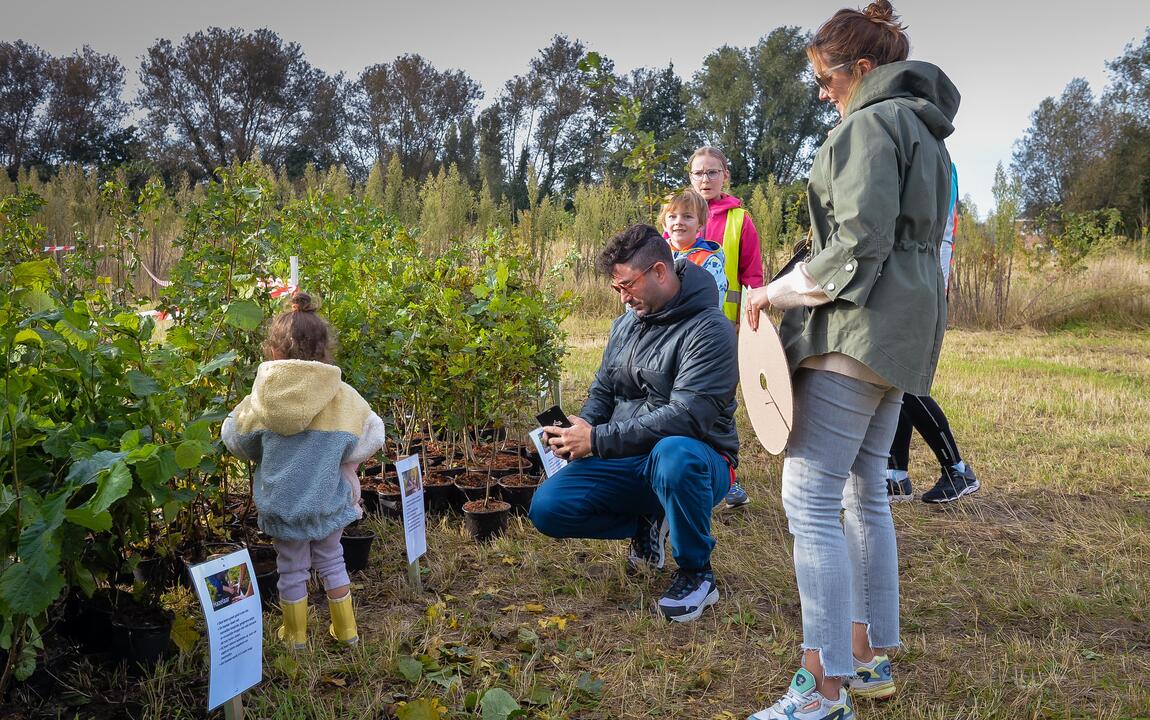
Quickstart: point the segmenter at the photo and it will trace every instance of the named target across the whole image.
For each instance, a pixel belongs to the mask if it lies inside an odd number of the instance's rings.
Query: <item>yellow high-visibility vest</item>
[[[728,282],[728,288],[723,304],[723,313],[732,321],[738,323],[741,298],[741,284],[738,278],[738,271],[741,235],[746,214],[745,208],[737,207],[729,210],[727,214],[722,243],[725,259],[725,272]]]

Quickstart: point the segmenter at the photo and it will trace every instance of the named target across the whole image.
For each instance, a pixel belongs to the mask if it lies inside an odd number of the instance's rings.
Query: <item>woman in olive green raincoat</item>
[[[862,11],[840,10],[818,30],[808,49],[822,98],[834,104],[842,119],[815,156],[808,188],[808,205],[812,222],[810,256],[790,273],[748,295],[746,303],[752,327],[757,327],[760,310],[772,306],[786,310],[780,332],[793,374],[794,420],[783,468],[782,493],[790,529],[803,618],[803,661],[784,697],[751,717],[757,720],[849,720],[854,717],[853,697],[890,698],[896,689],[889,659],[881,650],[899,646],[899,599],[897,553],[884,473],[904,391],[918,395],[929,392],[943,339],[946,306],[938,254],[948,210],[951,162],[943,140],[952,133],[960,95],[941,69],[926,62],[907,61],[910,43],[889,2],[878,0]]]

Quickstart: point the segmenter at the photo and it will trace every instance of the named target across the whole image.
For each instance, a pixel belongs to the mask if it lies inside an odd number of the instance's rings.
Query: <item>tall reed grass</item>
[[[397,162],[375,167],[365,184],[356,186],[338,166],[323,172],[310,169],[295,181],[267,166],[261,166],[281,205],[311,193],[355,194],[382,207],[420,239],[423,252],[435,256],[462,240],[499,228],[531,247],[541,283],[546,269],[561,266],[559,288],[579,296],[579,313],[588,317],[611,318],[621,310],[618,298],[593,271],[594,256],[610,236],[633,222],[655,223],[642,199],[629,186],[611,179],[578,188],[571,198],[539,197],[535,183],[529,185],[530,206],[514,214],[506,198],[497,197],[486,187],[474,192],[455,169],[444,170],[419,184],[404,177]],[[1150,264],[1146,237],[1136,243],[1109,237],[1070,268],[1044,258],[1042,248],[1024,243],[1011,222],[962,217],[950,295],[950,325],[970,328],[1049,327],[1071,323],[1106,323],[1138,328],[1150,326]],[[204,188],[179,182],[147,203],[145,212],[129,219],[123,209],[130,199],[114,189],[128,185],[123,172],[109,185],[80,168],[66,167],[49,182],[25,172],[14,183],[0,177],[0,196],[27,189],[40,194],[46,202],[37,221],[45,228],[44,245],[77,245],[79,251],[102,255],[105,274],[131,273],[140,296],[154,296],[178,256],[174,241],[183,231],[185,213],[203,199]],[[802,187],[771,182],[737,188],[759,231],[766,279],[782,265],[805,232]],[[131,247],[142,261],[140,267],[128,267],[119,260]]]

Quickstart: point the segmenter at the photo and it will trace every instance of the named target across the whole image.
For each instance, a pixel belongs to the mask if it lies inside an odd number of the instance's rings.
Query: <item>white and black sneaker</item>
[[[669,531],[669,524],[665,514],[661,514],[657,516],[640,516],[638,529],[630,544],[627,562],[627,571],[631,574],[664,569],[666,561],[666,541]]]
[[[886,479],[889,502],[904,502],[913,500],[914,493],[911,481],[909,477],[896,478],[888,475]]]
[[[718,602],[719,593],[712,570],[694,571],[680,569],[675,572],[672,584],[658,602],[659,609],[666,619],[677,622],[687,622],[697,619],[707,607]]]
[[[964,496],[980,490],[980,484],[971,467],[965,463],[960,463],[961,469],[957,466],[952,466],[944,468],[936,485],[922,495],[923,502],[938,504],[952,502]]]

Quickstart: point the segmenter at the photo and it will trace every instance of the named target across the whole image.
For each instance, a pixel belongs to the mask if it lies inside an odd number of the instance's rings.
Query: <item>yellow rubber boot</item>
[[[347,594],[337,599],[328,598],[328,604],[332,622],[328,629],[331,636],[348,645],[355,645],[358,641],[357,627],[352,604],[350,589]]]
[[[283,624],[278,631],[278,635],[290,649],[302,649],[307,647],[307,596],[293,602],[281,601],[280,605],[283,617]]]

